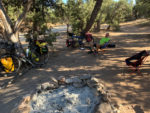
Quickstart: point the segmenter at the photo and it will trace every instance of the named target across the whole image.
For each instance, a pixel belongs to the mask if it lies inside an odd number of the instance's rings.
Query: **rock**
[[[46,90],[49,86],[50,88],[50,83],[48,82],[46,82],[41,85],[41,90]]]
[[[37,94],[34,94],[32,98],[32,101],[36,101],[37,99]]]
[[[77,77],[73,77],[75,78],[71,78],[73,83],[81,83],[83,81]]]
[[[46,82],[41,85],[41,90],[49,90],[58,88],[58,84],[48,83],[50,82]]]
[[[38,94],[40,94],[42,92],[42,88],[41,85],[38,85],[36,89]]]
[[[105,88],[103,87],[105,86],[101,83],[99,83],[99,87]]]
[[[98,107],[97,111],[95,112],[98,113],[114,113],[113,109],[112,109],[110,104],[106,103],[101,103]]]
[[[53,78],[55,77],[51,77],[52,82],[56,83],[57,85],[58,83],[57,79]]]
[[[90,80],[87,80],[87,85],[92,88],[94,88],[98,87],[98,82],[99,82],[97,78],[92,77]]]
[[[101,94],[102,98],[101,98],[103,102],[110,102],[110,99],[108,95],[106,94]]]
[[[98,90],[96,91],[102,92],[103,88],[98,86],[96,89]]]
[[[96,91],[103,92],[104,92],[105,88],[103,84],[99,83],[98,82],[96,89],[98,90]]]
[[[37,90],[41,90],[41,88],[42,90],[41,85],[38,85],[36,89]]]
[[[31,108],[30,107],[30,103],[31,97],[29,96],[25,96],[27,97],[24,97],[20,104],[19,103],[18,107],[14,108],[11,112],[12,113],[29,113]]]
[[[102,101],[106,102],[110,102],[111,101],[110,98],[111,100],[111,95],[108,91],[104,90],[101,91],[101,95],[102,99],[101,97]]]
[[[60,76],[58,79],[58,84],[61,84],[59,85],[64,84],[67,82],[65,82],[66,80],[64,76]]]
[[[64,81],[68,84],[74,83],[72,82],[74,81],[70,78],[68,79],[67,79]]]
[[[94,82],[98,83],[99,81],[97,78],[93,77],[92,76],[91,81]]]
[[[81,78],[79,79],[84,80],[91,79],[91,76],[89,75],[84,75],[79,77]]]
[[[60,86],[57,84],[50,83],[49,90],[58,88]]]
[[[80,88],[84,86],[86,84],[80,83],[73,83],[73,86],[77,88]]]
[[[66,79],[65,83],[66,82],[68,84],[77,83],[81,83],[82,81],[82,80],[78,78],[80,77],[71,77],[73,78]]]

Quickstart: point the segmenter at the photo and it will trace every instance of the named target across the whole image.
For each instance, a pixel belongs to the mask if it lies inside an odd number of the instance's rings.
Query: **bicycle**
[[[83,41],[84,37],[80,36],[76,36],[76,35],[72,33],[68,33],[68,38],[66,40],[66,46],[69,47],[75,48],[78,47],[84,47]]]
[[[16,46],[18,45],[13,44],[13,43],[9,45],[10,44],[6,44],[7,46],[8,47],[4,49],[6,49],[9,48],[6,53],[2,54],[0,58],[0,74],[3,75],[14,75],[18,74],[22,64],[25,63],[25,64],[29,64],[33,67],[41,66],[47,62],[49,57],[48,47],[46,42],[44,41],[30,39],[29,41],[29,45],[27,49],[26,50],[21,52],[16,50],[21,47]]]
[[[47,45],[46,41],[42,40],[34,40],[30,38],[29,41],[29,45],[27,49],[26,50],[26,57],[31,60],[31,62],[35,65],[41,66],[42,65],[46,63],[47,63],[49,56],[48,47],[48,43]]]

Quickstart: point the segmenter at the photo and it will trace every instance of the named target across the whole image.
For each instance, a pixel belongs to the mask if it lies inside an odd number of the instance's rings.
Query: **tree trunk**
[[[110,30],[111,25],[108,25],[107,30]]]
[[[11,26],[12,24],[9,18],[6,13],[6,11],[5,11],[1,0],[0,1],[0,16],[4,26],[6,33],[7,37],[13,41],[13,42],[17,42],[17,39],[16,41],[14,34],[13,36],[13,31],[11,27],[13,26]]]
[[[85,33],[89,31],[93,24],[97,16],[102,4],[103,0],[96,0],[96,3],[91,15],[90,20],[88,21],[86,26],[84,30],[83,29],[83,33]]]
[[[19,30],[21,24],[26,15],[26,14],[28,11],[31,5],[32,1],[33,0],[28,0],[28,2],[24,7],[24,11],[23,12],[19,17],[16,22],[14,28],[11,21],[6,12],[2,3],[2,0],[0,0],[0,17],[3,23],[6,33],[7,36],[9,40],[15,43],[19,42],[18,41],[18,37],[17,33]]]
[[[69,24],[67,24],[67,35],[69,32]]]
[[[4,26],[1,19],[0,20],[0,38],[4,40],[8,40],[6,36],[6,32],[5,31]]]
[[[100,31],[100,20],[97,20],[96,22],[96,26],[95,31],[98,32]]]
[[[96,31],[99,32],[101,28],[101,23],[103,11],[101,11],[100,14],[100,16],[98,20],[97,19],[97,24]]]

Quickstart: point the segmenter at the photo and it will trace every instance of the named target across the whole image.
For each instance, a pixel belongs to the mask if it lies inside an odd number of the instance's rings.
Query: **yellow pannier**
[[[3,65],[5,72],[10,72],[14,71],[14,66],[13,61],[11,57],[7,57],[5,58],[1,58],[1,60],[0,60],[2,65]]]
[[[41,55],[42,54],[49,52],[47,51],[49,50],[45,47],[47,44],[47,42],[43,41],[38,41],[37,39],[36,44],[39,48],[41,50],[39,51]]]
[[[43,47],[47,45],[47,43],[45,42],[41,42],[41,43],[38,41],[36,41],[36,45],[40,46],[38,47]]]

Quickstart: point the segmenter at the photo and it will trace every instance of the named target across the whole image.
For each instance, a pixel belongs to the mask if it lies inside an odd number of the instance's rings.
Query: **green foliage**
[[[136,18],[139,18],[144,17],[149,18],[150,16],[150,1],[148,0],[136,0],[136,5],[134,7],[133,11]]]
[[[120,27],[119,22],[114,20],[113,23],[110,24],[110,26],[111,26],[113,30],[118,31],[120,31]]]
[[[49,32],[48,35],[45,35],[45,38],[44,38],[49,45],[52,46],[54,45],[51,43],[56,41],[56,37],[59,36],[59,33]]]
[[[50,29],[49,27],[48,29],[48,25],[49,21],[51,23],[56,23],[58,20],[55,13],[57,11],[53,9],[55,8],[52,8],[46,5],[48,4],[44,2],[47,0],[42,1],[40,0],[35,0],[32,7],[31,8],[30,13],[28,13],[26,20],[26,26],[28,23],[28,34],[30,34],[30,32],[33,36],[33,38],[38,38],[42,36],[43,36],[44,40],[46,40],[50,46],[52,46],[52,42],[56,41],[56,36],[58,36],[58,33],[52,33]],[[32,30],[32,34],[31,32]]]
[[[23,10],[23,1],[18,0],[20,1],[16,0],[3,0],[3,3],[5,7],[6,11],[8,15],[12,21],[13,23],[14,25],[14,23],[22,12]]]
[[[66,21],[66,23],[71,25],[72,27],[72,31],[76,34],[80,34],[81,31],[85,28],[87,20],[88,20],[93,9],[94,4],[93,0],[86,0],[88,1],[82,0],[69,0],[66,2],[68,3],[64,5],[64,21]]]
[[[132,4],[128,3],[128,0],[121,0],[117,2],[110,0],[112,1],[107,2],[109,1],[105,1],[101,10],[102,16],[102,17],[101,21],[110,25],[111,25],[114,30],[119,30],[120,27],[119,26],[120,22],[123,22],[131,18],[132,16],[132,6],[133,8]]]
[[[55,33],[51,31],[51,30],[46,27],[48,26],[43,26],[45,25],[41,26],[41,31],[37,32],[38,31],[34,32],[36,31],[33,32],[33,30],[29,30],[27,34],[25,36],[27,41],[29,41],[30,38],[36,40],[41,39],[41,38],[45,40],[50,46],[54,46],[53,45],[52,43],[56,41],[56,37],[59,36],[59,33]]]

